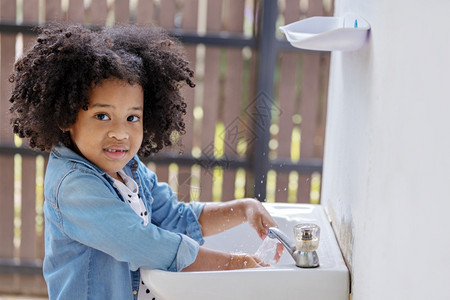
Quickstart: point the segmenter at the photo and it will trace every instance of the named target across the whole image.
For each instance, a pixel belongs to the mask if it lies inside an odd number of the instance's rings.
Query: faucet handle
[[[302,223],[304,224],[299,224],[294,227],[295,241],[296,249],[303,252],[309,252],[314,251],[318,248],[319,244],[320,234],[320,228],[318,225],[309,223]]]

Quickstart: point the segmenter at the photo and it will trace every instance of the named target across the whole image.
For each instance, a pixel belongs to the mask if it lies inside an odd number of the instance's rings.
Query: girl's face
[[[73,142],[78,150],[84,157],[114,178],[119,179],[117,172],[123,168],[133,157],[138,151],[141,145],[143,137],[143,91],[140,85],[131,85],[124,81],[116,79],[107,79],[96,86],[89,92],[89,103],[88,110],[79,110],[75,123],[68,128]]]

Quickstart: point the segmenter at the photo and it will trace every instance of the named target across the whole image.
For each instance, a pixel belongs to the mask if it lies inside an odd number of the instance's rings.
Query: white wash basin
[[[149,286],[151,291],[161,298],[166,300],[179,299],[235,299],[259,299],[328,299],[349,299],[349,273],[343,259],[332,229],[321,205],[299,204],[265,203],[266,208],[278,224],[280,230],[293,240],[293,226],[299,223],[314,223],[320,226],[321,230],[319,247],[317,251],[321,265],[317,268],[307,269],[297,267],[289,254],[286,250],[277,265],[264,268],[227,271],[189,272],[170,272],[158,270],[146,270],[142,272],[143,279]],[[251,227],[246,223],[214,236],[205,238],[205,247],[232,252],[240,252],[255,253],[262,242]]]

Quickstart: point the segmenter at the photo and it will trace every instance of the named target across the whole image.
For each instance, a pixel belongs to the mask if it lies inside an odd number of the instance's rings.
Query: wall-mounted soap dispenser
[[[367,40],[370,27],[369,23],[362,18],[351,14],[348,14],[342,17],[313,17],[302,20],[280,27],[289,42],[295,47],[309,50],[324,51],[352,51],[361,48]]]

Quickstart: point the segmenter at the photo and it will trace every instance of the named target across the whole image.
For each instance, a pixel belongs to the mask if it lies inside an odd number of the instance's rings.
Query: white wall
[[[366,19],[372,27],[368,44],[355,52],[332,52],[322,194],[322,202],[327,209],[352,274],[352,299],[450,299],[450,33],[450,0],[335,0],[335,15],[354,13]]]

